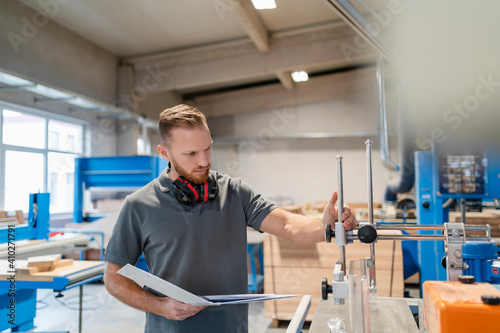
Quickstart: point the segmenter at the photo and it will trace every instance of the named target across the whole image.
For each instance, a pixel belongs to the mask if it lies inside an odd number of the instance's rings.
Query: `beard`
[[[172,164],[172,168],[176,170],[178,174],[187,180],[197,185],[204,184],[208,179],[211,165],[210,162],[206,168],[208,169],[202,174],[196,174],[193,172],[191,173],[182,167],[171,157],[171,159],[170,163]],[[201,170],[202,169],[197,169],[193,171]]]

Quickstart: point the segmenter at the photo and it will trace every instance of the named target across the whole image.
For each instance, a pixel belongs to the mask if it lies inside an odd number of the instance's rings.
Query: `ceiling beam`
[[[355,45],[356,35],[347,25],[341,24],[318,30],[308,31],[293,35],[288,35],[271,38],[271,49],[265,53],[258,52],[251,42],[230,45],[224,44],[219,47],[212,47],[204,51],[197,50],[190,52],[175,53],[171,55],[165,54],[159,57],[132,60],[135,72],[135,86],[148,86],[150,92],[178,90],[181,94],[183,90],[206,90],[212,85],[231,85],[231,82],[254,82],[265,81],[276,77],[277,72],[285,71],[304,70],[311,72],[329,70],[375,61],[377,55],[371,47],[359,48],[354,52],[347,54],[344,45]]]
[[[285,89],[288,90],[293,90],[295,87],[295,83],[292,78],[291,76],[291,72],[289,71],[280,71],[276,72],[276,75]]]
[[[264,25],[261,20],[258,14],[250,0],[242,0],[238,1],[234,1],[234,12],[243,28],[249,36],[252,41],[260,52],[265,52],[269,51],[269,33]]]
[[[197,97],[191,100],[185,100],[187,104],[195,105],[208,117],[216,117],[220,116],[279,108],[301,104],[311,103],[348,96],[362,94],[368,94],[372,92],[372,83],[375,78],[375,67],[368,67],[360,69],[339,73],[310,78],[310,80],[306,82],[297,83],[295,89],[291,91],[283,89],[280,84],[272,84],[264,86],[214,94]]]

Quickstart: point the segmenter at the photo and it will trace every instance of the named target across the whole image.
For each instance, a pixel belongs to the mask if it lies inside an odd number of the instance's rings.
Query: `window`
[[[43,118],[8,110],[3,110],[3,144],[36,148],[45,148],[45,126],[46,120]]]
[[[5,187],[4,191],[5,205],[4,203],[5,210],[23,210],[24,213],[28,212],[29,200],[29,193],[43,192],[44,188],[43,184],[44,158],[43,154],[10,150],[6,150],[5,155]]]
[[[50,135],[49,145],[49,149],[54,150],[58,150],[66,152],[80,153],[82,152],[82,148],[83,126],[55,120],[49,120],[48,128]]]
[[[74,161],[77,156],[76,154],[72,154],[49,152],[48,157],[48,161],[49,187],[47,191],[51,193],[50,206],[50,212],[68,212],[73,210],[73,203],[74,165],[75,165]]]
[[[73,211],[74,171],[74,161],[83,151],[83,143],[84,125],[73,123],[21,111],[4,109],[0,108],[0,131],[1,135],[0,148],[0,197],[0,210],[11,210],[22,209],[26,214],[28,211],[29,193],[50,192],[50,213],[65,213]]]

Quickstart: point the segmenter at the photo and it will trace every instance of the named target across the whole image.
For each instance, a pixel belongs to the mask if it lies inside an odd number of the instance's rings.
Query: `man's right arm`
[[[161,316],[171,320],[183,320],[192,316],[205,308],[204,306],[194,306],[179,302],[169,297],[158,297],[150,293],[143,289],[133,281],[117,273],[117,271],[123,267],[109,262],[108,261],[104,277],[104,280],[107,291],[113,296],[122,302],[134,308]]]

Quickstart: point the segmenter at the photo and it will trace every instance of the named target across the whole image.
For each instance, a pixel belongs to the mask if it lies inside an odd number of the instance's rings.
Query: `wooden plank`
[[[18,224],[24,224],[25,222],[24,214],[22,210],[17,210],[16,209],[15,214],[17,221]]]
[[[491,213],[487,211],[483,211],[485,212],[466,212],[466,223],[470,222],[479,223],[483,223],[481,222],[488,223],[500,223],[500,217],[496,214]],[[461,222],[461,212],[450,212],[449,214],[450,222]]]
[[[41,256],[29,257],[28,260],[28,267],[37,267],[39,272],[45,271],[49,271],[56,267],[58,263],[61,259],[61,255],[59,254],[56,254],[52,255]]]
[[[492,237],[500,237],[500,214],[493,210],[486,210],[482,212],[466,212],[466,225],[484,225],[489,224],[491,227],[491,233]],[[461,222],[461,212],[449,212],[449,222]],[[481,235],[485,233],[479,232],[472,232],[468,231],[466,235]]]
[[[3,218],[0,218],[0,223],[3,224],[10,224],[17,225],[17,219],[14,217],[7,217]]]
[[[91,268],[105,264],[101,261],[73,261],[73,265],[60,267],[52,271],[44,272],[40,272],[29,275],[16,275],[16,281],[53,281],[53,277],[62,277],[66,276]],[[8,273],[12,270],[9,267],[9,262],[6,260],[0,260],[0,279],[9,279],[12,273]],[[16,260],[16,269],[28,267],[28,260]]]
[[[53,281],[52,277],[48,276],[40,278],[35,277],[34,275],[26,274],[26,270],[35,269],[39,269],[36,267],[28,268],[28,260],[16,260],[16,269],[19,273],[19,271],[24,271],[20,274],[16,274],[16,281]],[[10,263],[6,260],[0,260],[0,279],[5,280],[9,280],[13,274],[10,267]]]
[[[16,267],[16,270],[17,274],[22,275],[30,275],[36,273],[38,273],[38,267]]]
[[[56,263],[55,267],[52,267],[51,270],[57,269],[59,268],[73,266],[74,260],[72,259],[61,259],[60,261]]]
[[[19,224],[23,224],[25,222],[24,215],[22,211],[23,210],[16,210],[12,216],[7,216],[8,212],[4,211],[0,211],[0,224],[6,223],[10,223],[15,225]],[[12,212],[9,212],[9,214],[12,214]]]
[[[73,265],[72,266],[60,267],[55,269],[55,270],[47,272],[40,272],[33,275],[35,276],[66,276],[86,269],[98,266],[104,263],[103,261],[73,261]]]

